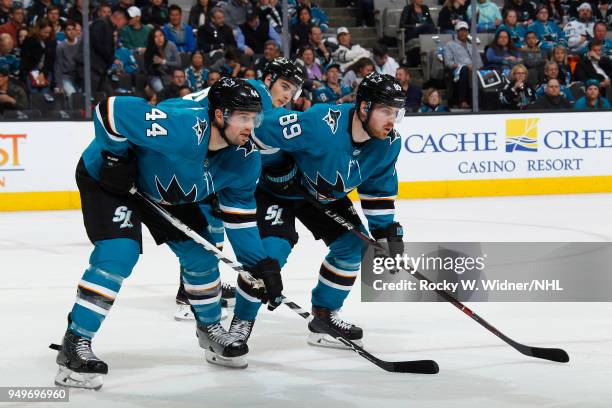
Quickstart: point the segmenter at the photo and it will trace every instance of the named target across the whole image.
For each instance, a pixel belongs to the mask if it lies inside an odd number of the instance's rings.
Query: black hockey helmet
[[[271,82],[272,84],[279,78],[285,79],[293,84],[299,89],[302,87],[305,77],[303,69],[284,57],[278,57],[266,64],[263,74],[264,79],[269,73],[271,76]]]
[[[212,85],[208,93],[209,110],[213,115],[215,109],[221,109],[225,116],[234,110],[238,110],[258,113],[262,111],[261,97],[254,87],[242,79],[223,77]]]
[[[367,109],[369,109],[375,104],[380,104],[400,109],[404,109],[405,98],[406,96],[398,80],[389,74],[381,74],[376,72],[372,72],[365,77],[358,86],[356,94],[356,105],[358,108],[362,101],[367,103]]]

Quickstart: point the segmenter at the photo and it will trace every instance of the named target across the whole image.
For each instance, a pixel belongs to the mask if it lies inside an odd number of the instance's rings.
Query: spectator
[[[328,18],[325,12],[310,0],[298,0],[298,4],[304,7],[308,7],[311,15],[310,24],[321,28],[322,32],[327,32],[328,28]],[[291,24],[297,23],[297,18],[295,17],[291,20]],[[360,24],[358,16],[358,25],[362,25]],[[373,15],[372,20],[373,22]]]
[[[560,26],[566,22],[564,20],[565,16],[565,12],[561,4],[560,0],[546,0],[541,3],[544,4],[548,10],[549,18],[558,25]]]
[[[13,7],[13,1],[11,0],[0,0],[0,25],[4,24],[9,21],[9,16]]]
[[[389,75],[394,76],[396,72],[399,65],[394,58],[388,55],[388,50],[386,46],[382,44],[378,44],[373,50],[376,71],[380,73]]]
[[[33,0],[30,5],[27,11],[28,20],[27,23],[28,26],[33,27],[38,20],[44,17],[47,13],[47,9],[53,4],[52,0]]]
[[[343,79],[342,78],[342,83],[352,88],[353,91],[355,91],[362,80],[369,74],[375,70],[374,63],[368,58],[365,57],[360,59],[349,68],[346,72]]]
[[[326,79],[322,87],[318,88],[314,91],[314,103],[319,103],[340,104],[350,102],[354,100],[354,95],[350,87],[340,82],[341,76],[339,63],[330,63],[325,70]]]
[[[138,64],[135,58],[132,50],[125,47],[120,43],[118,33],[115,32],[116,43],[115,56],[115,61],[109,71],[112,80],[119,81],[118,76],[135,73],[138,69]],[[123,89],[122,92],[130,92],[130,89]]]
[[[420,113],[437,112],[447,112],[446,108],[441,104],[441,99],[438,90],[434,88],[429,88],[423,93],[421,106],[419,110]]]
[[[125,12],[121,10],[117,10],[108,17],[99,18],[92,23],[90,29],[91,69],[91,85],[94,92],[100,91],[105,92],[109,95],[113,92],[108,80],[108,70],[115,61],[115,50],[114,31],[120,31],[127,23],[128,18]]]
[[[606,38],[607,32],[607,28],[604,22],[599,21],[595,23],[593,30],[593,37],[591,41],[598,41],[602,43],[602,59],[608,60],[605,63],[609,66],[612,62],[612,39]]]
[[[306,45],[300,49],[297,56],[298,56],[296,63],[302,65],[303,69],[306,74],[305,83],[311,82],[303,87],[309,90],[314,81],[315,87],[320,86],[320,82],[322,81],[323,75],[322,69],[319,61],[316,60],[313,48],[309,45]]]
[[[169,23],[163,26],[163,31],[168,41],[174,43],[179,52],[192,53],[196,48],[196,40],[191,26],[182,22],[182,9],[178,6],[174,4],[169,7]]]
[[[362,58],[371,58],[371,55],[369,51],[357,44],[353,45],[351,35],[349,31],[346,27],[340,27],[337,31],[337,38],[339,45],[338,49],[332,53],[332,57],[336,62],[340,63],[341,71],[343,72],[350,66]]]
[[[599,8],[600,0],[564,0],[564,5],[569,8],[567,13],[570,19],[579,19],[580,15],[580,7],[586,2],[590,7],[592,12],[592,16],[597,20],[602,20],[603,17]],[[605,2],[601,2],[601,4],[605,4]]]
[[[411,2],[403,8],[400,19],[400,28],[405,28],[405,38],[407,42],[412,39],[418,39],[420,34],[432,34],[436,32],[435,25],[432,19],[428,6],[423,4],[423,0],[411,0]]]
[[[28,37],[30,33],[28,28],[27,27],[23,27],[18,30],[17,35],[17,43],[15,47],[15,54],[19,57],[21,54],[21,48],[23,44]]]
[[[210,0],[196,0],[195,4],[191,7],[188,20],[188,24],[195,29],[196,31],[198,27],[205,25],[208,20],[211,9],[215,6],[215,2]]]
[[[227,0],[219,5],[224,12],[225,16],[225,23],[229,28],[234,29],[245,22],[248,15],[252,9],[251,4],[249,0]]]
[[[245,23],[240,25],[235,31],[235,36],[238,48],[247,56],[252,56],[255,54],[263,54],[266,42],[269,40],[273,40],[280,45],[281,39],[279,35],[270,25],[267,20],[260,20],[259,14],[254,11],[249,14]]]
[[[401,66],[397,69],[395,77],[400,83],[406,95],[405,103],[404,105],[407,112],[415,111],[419,106],[421,102],[422,98],[422,91],[420,87],[411,84],[411,76],[409,71],[407,67]]]
[[[185,72],[182,69],[178,68],[172,72],[172,79],[170,83],[166,85],[162,91],[158,93],[158,102],[168,99],[176,98],[180,97],[181,90],[188,87],[187,85]]]
[[[220,72],[212,70],[209,73],[208,77],[207,86],[208,87],[212,86],[215,83],[221,78],[221,76]]]
[[[592,9],[590,4],[584,1],[578,8],[579,15],[578,19],[569,21],[564,28],[565,37],[567,38],[568,47],[570,53],[583,54],[588,47],[588,38],[593,37],[593,33],[594,23]]]
[[[41,18],[37,22],[30,35],[24,42],[21,51],[20,79],[30,93],[50,93],[50,86],[52,82],[53,67],[55,58],[56,44],[52,37],[52,26],[46,18]]]
[[[134,6],[134,0],[118,0],[120,1],[113,0],[113,4],[112,11],[121,10],[127,13],[127,11],[130,7]]]
[[[331,51],[327,47],[323,38],[323,35],[320,27],[314,25],[310,27],[309,40],[308,44],[314,48],[316,57],[320,60],[322,64],[328,64],[331,59]]]
[[[558,79],[562,85],[569,86],[572,81],[571,71],[567,59],[567,49],[562,45],[558,45],[553,48],[550,58],[550,60],[557,63],[559,71]]]
[[[257,79],[257,75],[255,70],[252,68],[247,68],[244,72],[243,78],[246,80],[251,79],[255,80]]]
[[[272,5],[272,1],[268,0],[259,0],[257,10],[259,14],[261,20],[267,20],[271,27],[280,34],[282,31],[282,18],[281,14],[277,8]]]
[[[180,68],[181,60],[175,45],[167,40],[162,30],[158,28],[151,31],[148,38],[147,47],[144,56],[145,71],[149,85],[159,96],[166,85],[171,83],[173,70]]]
[[[215,63],[211,65],[210,69],[220,72],[222,76],[227,77],[237,78],[241,77],[244,68],[241,61],[240,56],[240,52],[236,47],[230,46],[225,52],[223,58],[218,59]]]
[[[526,45],[520,52],[521,58],[525,66],[530,70],[540,70],[546,64],[547,60],[547,53],[538,46],[539,42],[535,32],[531,31],[527,31],[525,35],[525,41]]]
[[[81,51],[81,44],[75,30],[76,23],[72,21],[68,21],[66,25],[65,32],[66,39],[57,45],[54,71],[56,87],[59,92],[63,92],[69,101],[71,95],[76,92],[80,92],[81,88],[79,81],[82,75],[78,71],[78,62]]]
[[[15,53],[14,46],[14,42],[12,38],[9,34],[5,33],[0,35],[0,67],[6,68],[11,76],[16,77],[19,73],[20,60]]]
[[[161,27],[169,22],[169,14],[168,9],[163,0],[151,0],[142,10],[142,20],[143,24],[148,24]]]
[[[191,64],[185,71],[187,86],[195,92],[203,90],[206,86],[208,78],[208,70],[204,66],[204,59],[202,53],[197,51],[192,54],[191,59]]]
[[[476,15],[478,32],[495,32],[497,28],[502,22],[502,17],[497,5],[488,0],[478,0],[477,7],[477,13]],[[467,15],[470,20],[471,18],[471,7],[467,7]]]
[[[599,81],[591,79],[586,82],[585,89],[585,95],[578,99],[575,104],[574,107],[575,110],[588,110],[593,109],[597,110],[604,109],[609,109],[610,107],[608,100],[600,96]]]
[[[526,0],[506,0],[504,7],[502,11],[504,13],[508,10],[514,10],[517,12],[517,16],[518,22],[522,24],[527,25],[531,24],[536,17],[536,12],[533,5],[530,1]]]
[[[306,6],[299,6],[297,13],[298,20],[291,25],[290,33],[291,31],[291,43],[292,53],[295,53],[298,49],[307,44],[308,44],[309,38],[310,29],[312,25],[311,20],[311,15],[310,8]]]
[[[144,97],[150,105],[155,106],[157,103],[157,95],[147,84],[144,89]]]
[[[511,68],[518,63],[521,62],[520,54],[514,45],[510,40],[510,33],[504,29],[500,29],[496,33],[492,42],[486,52],[486,58],[488,62],[487,67],[490,69],[494,69],[502,71],[507,68]]]
[[[526,67],[521,64],[516,64],[510,72],[510,82],[504,86],[500,94],[500,102],[502,109],[509,110],[526,110],[530,104],[534,102],[535,98],[535,93],[532,87],[526,82],[528,71]]]
[[[225,25],[225,16],[224,11],[220,8],[216,7],[211,10],[210,18],[205,25],[198,28],[197,33],[197,39],[198,49],[208,52],[216,50],[224,51],[228,47],[237,45],[231,28]]]
[[[70,4],[66,14],[67,20],[69,20],[79,24],[80,25],[82,25],[83,19],[83,17],[82,0],[75,0],[74,3]]]
[[[26,109],[27,103],[27,98],[25,92],[21,86],[12,81],[9,77],[9,73],[6,67],[0,66],[0,114],[7,110],[19,110]]]
[[[470,79],[472,67],[472,46],[467,42],[468,34],[468,23],[461,21],[455,27],[456,32],[455,39],[446,44],[444,50],[444,64],[447,69],[450,70],[453,78],[453,89],[457,99],[458,106],[463,109],[469,108],[471,99],[470,90]],[[475,56],[477,63],[476,69],[480,69],[483,65],[479,54]]]
[[[546,85],[546,89],[545,94],[536,99],[536,101],[531,105],[530,109],[535,110],[564,110],[572,108],[570,102],[561,94],[559,81],[555,79],[550,79]]]
[[[604,70],[600,65],[602,47],[602,43],[597,41],[591,41],[588,45],[589,52],[584,56],[581,59],[576,65],[573,75],[575,81],[587,82],[587,80],[594,79],[600,82],[600,88],[605,88],[610,85],[610,81],[611,73]]]
[[[101,3],[98,8],[96,13],[96,17],[94,20],[102,18],[108,17],[112,14],[112,10],[110,5],[105,3]]]
[[[11,36],[15,44],[18,44],[18,38],[17,34],[19,29],[23,27],[25,18],[24,9],[18,5],[14,5],[11,9],[8,17],[9,19],[7,22],[0,26],[0,34],[8,33]]]
[[[535,92],[536,97],[539,97],[545,94],[547,84],[551,79],[555,79],[559,80],[559,70],[558,65],[554,62],[550,61],[546,63],[544,70],[544,76]],[[560,81],[560,91],[568,101],[572,102],[574,98],[571,90]]]
[[[525,43],[525,37],[526,31],[523,25],[519,25],[518,23],[516,10],[512,9],[507,9],[504,13],[504,20],[503,24],[499,26],[498,30],[504,29],[508,31],[510,35],[512,42],[516,48],[520,49],[524,47]]]
[[[540,42],[540,47],[545,51],[550,52],[554,47],[557,44],[565,41],[565,37],[564,33],[558,25],[554,22],[549,20],[549,12],[546,5],[539,5],[537,11],[537,18],[535,22],[530,25],[528,29],[535,32]]]
[[[63,23],[60,19],[60,9],[57,5],[52,5],[48,7],[46,16],[48,20],[52,26],[52,38],[59,42],[65,40],[65,35],[63,31],[64,27],[63,28]]]
[[[144,53],[147,45],[147,40],[152,28],[147,25],[143,25],[141,21],[141,11],[137,6],[132,6],[127,11],[129,18],[129,24],[122,28],[120,36],[122,44],[127,48],[139,53]]]
[[[438,25],[442,34],[453,34],[455,25],[460,21],[468,22],[466,0],[445,0],[443,5],[439,12]]]
[[[264,70],[269,62],[276,58],[280,56],[280,47],[274,40],[270,40],[265,43],[263,57],[256,60],[254,67],[256,74],[257,78],[262,79]]]

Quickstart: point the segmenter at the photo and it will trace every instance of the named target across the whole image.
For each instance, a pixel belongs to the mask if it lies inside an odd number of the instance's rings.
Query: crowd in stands
[[[354,43],[348,27],[330,29],[327,14],[311,0],[290,0],[289,32],[292,59],[303,67],[306,79],[304,91],[292,107],[301,111],[317,103],[341,103],[353,101],[357,84],[373,70],[395,76],[407,92],[406,109],[413,112],[444,112],[451,108],[469,109],[472,104],[471,79],[473,69],[477,71],[487,109],[521,110],[528,109],[605,108],[609,106],[606,95],[612,76],[612,40],[605,39],[612,7],[594,0],[547,0],[538,4],[525,0],[508,0],[502,8],[488,0],[477,0],[476,22],[479,32],[493,33],[493,39],[482,54],[472,55],[469,31],[471,8],[468,0],[445,0],[441,6],[436,24],[424,0],[410,0],[401,15],[400,24],[409,42],[422,34],[452,33],[453,39],[443,45],[441,56],[446,72],[444,91],[428,86],[424,90],[412,83],[411,69],[392,58],[386,46],[380,43],[372,49]],[[279,0],[196,0],[187,14],[178,4],[168,4],[166,0],[93,0],[88,11],[91,88],[94,96],[133,94],[144,97],[152,103],[202,90],[223,76],[261,79],[266,63],[281,55],[282,10]],[[39,109],[44,112],[46,106],[78,110],[84,107],[83,9],[81,0],[30,0],[25,4],[12,0],[0,0],[0,114],[12,110]],[[352,2],[358,9],[357,24],[373,26],[373,2],[366,0]],[[410,65],[412,56],[400,57]]]

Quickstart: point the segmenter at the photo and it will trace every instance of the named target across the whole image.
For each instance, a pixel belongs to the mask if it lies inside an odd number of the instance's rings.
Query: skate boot
[[[349,347],[328,334],[325,333],[324,328],[330,326],[361,347],[362,343],[363,332],[361,328],[342,320],[338,315],[339,310],[333,311],[326,308],[312,306],[312,312],[315,318],[308,324],[310,334],[307,341],[310,345],[323,347],[343,349],[349,349]]]
[[[222,282],[221,287],[222,291],[221,302],[221,308],[227,308],[234,307],[235,303],[236,293],[236,288],[230,284]]]
[[[205,348],[205,358],[209,363],[232,368],[246,368],[248,364],[245,356],[248,352],[248,347],[245,342],[226,331],[220,323],[216,323],[209,325],[204,325],[198,324],[196,333],[200,347]]]
[[[250,336],[254,326],[255,320],[243,320],[234,315],[230,327],[229,333],[234,336],[238,339],[246,343]]]
[[[81,388],[99,390],[103,384],[103,375],[108,374],[108,368],[107,364],[95,356],[91,348],[91,340],[73,333],[68,329],[65,334],[61,345],[53,344],[49,347],[58,351],[56,361],[59,366],[59,370],[55,378],[55,384],[59,386]]]

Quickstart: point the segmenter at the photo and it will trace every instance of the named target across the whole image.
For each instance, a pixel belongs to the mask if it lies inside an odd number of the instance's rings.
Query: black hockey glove
[[[403,234],[403,230],[401,226],[398,222],[390,223],[387,227],[372,230],[371,233],[375,240],[383,246],[384,250],[377,248],[375,250],[375,258],[380,257],[389,257],[394,258],[398,255],[402,255],[404,251]],[[393,269],[390,273],[397,273],[397,269]]]
[[[268,303],[268,310],[273,310],[282,303],[282,292],[283,288],[279,264],[277,260],[268,257],[260,261],[252,267],[247,268],[254,278],[262,280],[265,286],[265,291],[262,291],[261,296],[259,296],[263,303]]]
[[[284,165],[272,167],[263,167],[260,182],[266,187],[263,187],[274,193],[286,196],[299,195],[301,196],[301,190],[299,189],[301,173],[294,162],[292,158],[287,158],[288,162]]]
[[[100,186],[105,190],[111,193],[119,195],[125,195],[129,194],[130,190],[136,183],[138,176],[138,171],[136,159],[131,153],[126,157],[117,156],[112,153],[107,151],[102,151],[102,165],[100,171]]]

